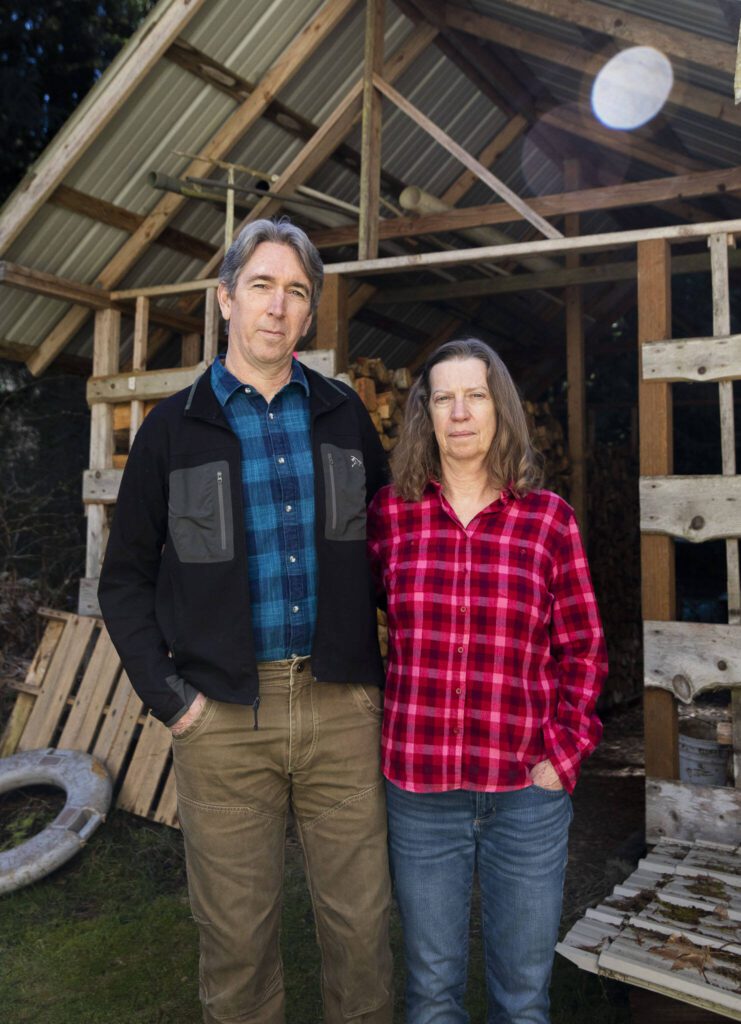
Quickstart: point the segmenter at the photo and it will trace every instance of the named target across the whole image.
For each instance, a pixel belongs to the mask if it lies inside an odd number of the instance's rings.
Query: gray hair
[[[321,294],[324,275],[324,268],[318,251],[303,230],[294,225],[285,217],[278,220],[259,219],[246,225],[233,242],[225,255],[219,271],[219,279],[225,286],[229,295],[233,297],[239,275],[254,253],[257,247],[264,242],[268,242],[287,246],[294,251],[311,285],[310,305],[312,315],[316,312]]]

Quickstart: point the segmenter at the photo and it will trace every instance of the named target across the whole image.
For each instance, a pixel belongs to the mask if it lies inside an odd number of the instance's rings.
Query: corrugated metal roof
[[[149,170],[180,175],[190,162],[176,151],[199,152],[236,108],[235,98],[163,56],[65,176],[63,184],[144,217],[163,197],[146,180]],[[254,85],[322,6],[319,0],[206,0],[178,38]],[[431,45],[395,84],[401,93],[467,150],[475,155],[508,123],[505,114],[439,49]],[[129,237],[126,232],[46,202],[3,256],[7,259],[78,281],[92,282]],[[278,99],[302,117],[320,126],[362,74],[365,6],[358,2],[282,91]],[[461,174],[461,164],[389,102],[384,101],[382,160],[386,173],[440,196]],[[563,189],[561,168],[540,142],[537,122],[499,158],[492,171],[523,197],[555,193]],[[712,168],[739,164],[741,129],[670,104],[665,117],[688,155]],[[601,5],[732,44],[735,34],[719,5],[696,0],[612,0]],[[66,310],[63,303],[5,289],[0,292],[0,339],[37,347]],[[263,118],[232,149],[227,158],[273,174],[281,172],[300,151],[304,141],[283,127]],[[589,49],[588,35],[577,26],[516,5],[516,0],[461,0],[460,6],[555,41]],[[152,245],[120,282],[125,287],[188,279],[200,272],[201,261],[160,244]],[[557,105],[577,102],[584,96],[586,85],[580,70],[524,53],[520,59]],[[417,347],[414,341],[389,335],[357,320],[351,327],[351,353],[379,354],[392,366],[410,361]],[[171,226],[216,248],[222,241],[223,217],[218,207],[190,200],[174,216]],[[353,205],[359,202],[358,177],[336,160],[328,160],[307,183]],[[731,74],[672,57],[676,77],[721,95],[731,95]],[[431,336],[442,324],[446,312],[437,306],[383,306],[383,314]],[[402,44],[413,28],[409,21],[390,1],[387,5],[385,47],[387,56]],[[607,153],[603,163],[631,178],[658,177],[666,172]],[[502,324],[513,324],[524,306],[502,295],[492,306]],[[583,230],[610,230],[620,221],[607,211],[583,217]],[[461,201],[462,206],[496,201],[489,187],[478,182]],[[89,326],[76,337],[69,350],[83,354],[90,352],[91,336]],[[503,227],[512,239],[523,238],[531,229],[523,220]],[[550,302],[530,292],[526,308],[535,313]],[[356,126],[345,141],[360,150],[360,128]],[[464,245],[460,235],[447,235],[443,242]],[[448,278],[473,276],[475,269],[447,274]],[[420,248],[434,247],[434,240],[423,239]],[[154,13],[174,4],[163,0]],[[334,249],[327,259],[341,258]],[[397,201],[394,189],[386,197]]]

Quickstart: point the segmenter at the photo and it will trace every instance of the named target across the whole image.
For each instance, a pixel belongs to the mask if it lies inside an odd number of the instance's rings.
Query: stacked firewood
[[[397,443],[404,417],[404,411],[412,380],[410,371],[406,368],[392,370],[387,367],[380,358],[359,357],[349,369],[346,379],[352,384],[364,403],[377,430],[382,444],[386,451],[391,451]]]
[[[532,443],[544,459],[544,486],[568,500],[570,484],[570,463],[562,424],[552,413],[548,402],[538,403],[526,401],[523,404]]]

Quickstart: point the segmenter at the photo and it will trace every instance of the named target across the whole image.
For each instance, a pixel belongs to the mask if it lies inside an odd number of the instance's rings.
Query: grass
[[[197,991],[197,935],[188,909],[182,841],[179,832],[115,811],[80,855],[45,880],[0,898],[0,1002],[3,1024],[200,1024]],[[282,932],[287,992],[286,1020],[291,1024],[318,1024],[321,1020],[319,965],[312,915],[298,845],[288,836]],[[552,988],[552,1024],[627,1024],[630,1018],[622,987],[605,987],[603,982],[557,957]],[[17,791],[0,799],[0,814],[5,825],[0,833],[0,846],[21,840],[43,821],[44,796]],[[475,909],[468,1003],[472,1024],[485,1022],[485,992]],[[403,1022],[402,999],[403,975],[400,926],[395,915],[392,937],[397,968],[397,1008],[394,1021]],[[29,798],[34,808],[29,818]]]

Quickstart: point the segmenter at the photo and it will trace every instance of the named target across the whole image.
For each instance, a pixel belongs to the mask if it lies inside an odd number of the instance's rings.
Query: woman
[[[572,508],[554,493],[538,489],[540,472],[516,389],[504,364],[484,342],[473,339],[444,344],[428,361],[410,393],[403,432],[392,460],[394,484],[378,492],[369,509],[369,549],[378,585],[388,596],[389,651],[382,752],[388,802],[391,864],[403,924],[407,969],[407,1024],[455,1024],[469,1020],[464,1008],[471,891],[477,869],[481,893],[489,1024],[547,1024],[549,981],[559,923],[573,789],[582,759],[594,749],[602,732],[594,707],[606,670],[604,642],[588,570]]]

